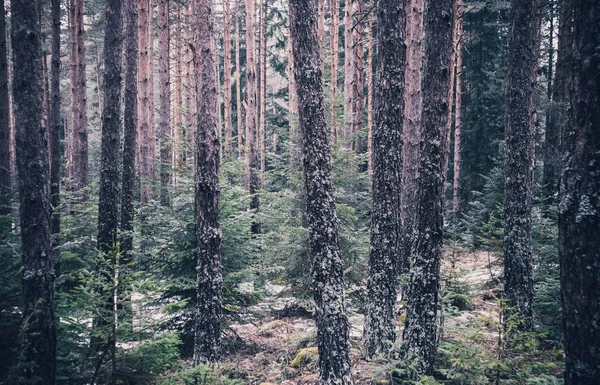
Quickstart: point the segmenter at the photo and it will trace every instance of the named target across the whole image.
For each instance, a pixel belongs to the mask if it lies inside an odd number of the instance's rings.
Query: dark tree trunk
[[[321,384],[326,385],[334,384],[345,385],[352,384],[351,365],[349,354],[349,326],[345,310],[343,270],[338,234],[338,224],[333,193],[329,132],[325,120],[325,108],[317,27],[317,0],[290,0],[290,33],[292,40],[294,72],[296,82],[305,180],[307,191],[307,218],[309,226],[309,240],[312,260],[311,264],[316,312],[316,318]]]
[[[6,216],[10,214],[10,197],[11,181],[10,138],[9,101],[8,78],[8,64],[6,34],[6,21],[4,3],[2,3],[0,10],[0,108],[0,216]],[[7,218],[0,218],[0,236],[7,233],[10,229],[10,220]]]
[[[387,356],[395,341],[395,311],[397,287],[397,267],[400,248],[400,198],[402,174],[402,129],[403,123],[405,64],[406,52],[405,45],[406,1],[390,0],[380,0],[377,4],[378,33],[377,44],[378,67],[376,71],[374,105],[375,113],[375,126],[373,132],[373,201],[371,227],[371,241],[367,290],[366,310],[362,356],[369,358],[377,354]]]
[[[532,100],[534,76],[536,27],[535,0],[511,0],[512,20],[508,58],[508,80],[506,94],[506,121],[505,130],[506,152],[505,180],[504,257],[504,273],[505,279],[504,290],[508,305],[505,320],[514,315],[520,318],[522,330],[533,330],[533,259],[531,239],[531,206],[533,177],[534,131],[532,124]]]
[[[565,385],[591,385],[600,383],[600,293],[600,197],[598,193],[600,189],[600,103],[600,35],[600,4],[592,0],[575,0],[571,2],[574,14],[572,56],[572,72],[570,93],[571,111],[565,137],[566,163],[562,173],[559,212],[559,250],[561,269],[561,284],[563,313],[564,343],[566,362]]]
[[[49,166],[46,131],[42,125],[43,113],[42,64],[41,34],[37,3],[30,0],[12,0],[11,5],[12,39],[14,71],[13,76],[13,89],[15,121],[16,158],[19,186],[22,266],[21,275],[24,303],[22,311],[23,321],[21,329],[20,358],[23,366],[19,372],[21,382],[29,384],[51,385],[55,383],[56,365],[56,330],[53,307],[53,292],[54,274],[52,253],[50,219]]]
[[[121,248],[123,255],[123,265],[132,262],[131,252],[133,248],[132,236],[134,215],[135,213],[133,204],[136,174],[135,168],[137,125],[137,32],[138,25],[137,10],[137,0],[127,0],[125,14],[126,12],[125,55],[125,63],[126,67],[125,78],[124,103],[123,165],[122,180],[121,217],[120,228],[121,232]]]
[[[104,92],[104,99],[102,117],[101,156],[100,182],[98,216],[98,248],[110,268],[110,272],[102,271],[99,276],[104,280],[104,285],[113,287],[107,302],[107,310],[111,311],[111,323],[112,329],[107,340],[102,342],[103,346],[99,349],[109,349],[114,374],[116,343],[116,319],[117,297],[116,292],[117,284],[116,280],[118,263],[116,256],[118,221],[119,169],[121,94],[122,47],[123,39],[122,4],[121,0],[107,0],[106,7],[106,24],[104,40],[104,72],[103,76]],[[97,326],[103,326],[108,324],[108,319],[101,319],[97,321]]]
[[[424,374],[430,373],[434,363],[436,348],[436,319],[438,299],[440,265],[443,237],[443,212],[445,169],[447,154],[445,146],[445,139],[447,135],[450,81],[453,47],[454,0],[440,0],[430,3],[426,10],[424,19],[425,41],[422,87],[423,98],[422,131],[419,154],[420,158],[417,191],[417,200],[414,247],[411,252],[411,263],[408,294],[407,315],[403,338],[405,342],[403,354],[405,359],[412,360]]]
[[[410,265],[409,257],[412,245],[414,225],[416,210],[417,177],[419,158],[418,159],[421,125],[422,104],[421,89],[423,18],[423,11],[424,7],[423,0],[410,0],[407,10],[407,26],[406,30],[407,50],[406,54],[407,60],[407,66],[405,74],[405,101],[403,129],[402,165],[401,218],[401,238],[402,243],[399,264],[400,273],[407,273]]]
[[[195,58],[197,95],[203,95],[197,98],[196,167],[195,183],[197,260],[197,301],[195,331],[194,364],[213,363],[220,359],[221,347],[221,339],[222,278],[220,249],[221,245],[221,234],[219,216],[220,189],[219,185],[220,137],[218,122],[218,88],[213,39],[214,25],[213,4],[212,0],[197,0],[195,24]]]
[[[52,24],[51,68],[50,81],[50,111],[49,115],[50,141],[50,188],[52,213],[51,226],[53,241],[55,267],[56,275],[60,275],[59,251],[60,215],[58,210],[60,203],[60,190],[61,168],[62,155],[60,109],[61,107],[60,86],[60,68],[61,64],[60,55],[60,0],[52,0],[51,6]]]
[[[364,0],[355,0],[356,6],[356,22],[353,26],[354,40],[353,70],[352,89],[353,96],[352,119],[352,147],[359,156],[362,152],[362,129],[363,125],[364,95],[364,49],[363,38],[364,31],[365,9]]]
[[[162,206],[170,206],[170,200],[168,188],[171,183],[171,174],[172,152],[170,118],[170,73],[169,54],[170,50],[169,37],[169,0],[158,0],[158,7],[159,72],[159,122],[160,164],[160,202]]]
[[[84,22],[84,4],[83,0],[73,0],[73,8],[72,21],[74,24],[73,36],[72,36],[74,47],[71,69],[75,71],[72,78],[73,85],[72,86],[72,111],[73,115],[72,120],[73,147],[72,154],[72,177],[75,189],[78,190],[88,185],[88,147],[87,116],[86,79],[85,41]]]

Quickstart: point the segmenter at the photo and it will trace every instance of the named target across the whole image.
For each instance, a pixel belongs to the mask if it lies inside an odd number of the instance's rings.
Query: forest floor
[[[234,340],[238,341],[233,352],[227,355],[217,374],[231,378],[241,379],[245,384],[258,385],[271,385],[318,384],[318,359],[316,345],[316,326],[309,312],[303,313],[304,305],[295,306],[291,313],[290,304],[299,302],[291,298],[285,298],[280,295],[285,291],[283,286],[270,285],[267,289],[268,294],[257,305],[247,308],[241,316],[242,320],[232,323],[227,333]],[[498,305],[490,289],[486,289],[492,278],[500,273],[499,267],[491,267],[487,252],[469,253],[458,256],[454,265],[450,263],[447,254],[442,264],[442,277],[452,277],[469,295],[468,304],[460,311],[445,311],[443,339],[459,339],[478,325],[478,319],[487,319],[497,323]],[[394,364],[394,360],[367,361],[360,359],[359,351],[362,334],[364,316],[348,300],[348,315],[350,324],[351,354],[353,374],[357,385],[385,384],[386,373]],[[483,331],[483,343],[489,351],[494,351],[497,335],[491,327]],[[402,325],[405,315],[400,307],[397,324]],[[399,342],[402,330],[398,330]]]

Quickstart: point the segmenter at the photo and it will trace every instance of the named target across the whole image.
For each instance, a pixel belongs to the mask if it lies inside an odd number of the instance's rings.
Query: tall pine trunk
[[[171,183],[172,141],[170,114],[170,62],[169,58],[170,46],[169,19],[169,0],[158,0],[158,17],[157,21],[159,53],[159,123],[160,163],[160,202],[162,206],[170,206],[169,187]]]
[[[219,219],[219,201],[220,197],[219,180],[219,167],[220,139],[217,115],[218,111],[218,89],[213,38],[214,25],[213,4],[212,0],[197,0],[195,24],[195,58],[197,95],[202,95],[197,102],[196,161],[195,188],[197,257],[197,302],[195,328],[194,364],[215,362],[220,358],[221,348],[221,336],[222,278],[220,253],[221,235]]]
[[[260,96],[259,100],[260,104],[259,129],[259,141],[260,163],[260,168],[263,173],[265,171],[266,155],[265,149],[266,127],[266,102],[267,68],[267,39],[266,35],[267,29],[267,22],[266,18],[267,10],[267,0],[262,0],[260,7],[261,16],[260,35],[260,71],[261,75]]]
[[[58,254],[59,237],[60,229],[60,216],[59,212],[62,152],[61,135],[61,120],[60,68],[61,64],[60,55],[60,32],[61,25],[60,16],[60,0],[52,0],[51,5],[52,31],[50,87],[50,105],[49,118],[50,140],[50,187],[52,214],[51,225],[53,237],[53,244],[56,276],[60,275],[60,266]],[[2,76],[0,64],[0,77]],[[1,24],[0,31],[3,31]],[[1,51],[1,41],[0,43],[0,53]],[[8,108],[8,98],[6,102]]]
[[[332,146],[336,146],[338,138],[337,121],[337,83],[338,61],[338,52],[339,12],[339,0],[330,0],[330,40],[331,62],[331,128]]]
[[[353,26],[354,22],[353,18],[354,14],[353,3],[356,0],[345,0],[344,27],[344,126],[344,138],[346,147],[350,148],[352,144],[353,114],[353,103],[354,99],[353,94],[354,60],[354,39]]]
[[[6,28],[6,20],[4,3],[2,3],[0,9],[0,108],[0,216],[8,216],[10,212],[11,170],[11,137],[9,100],[8,63],[7,49]],[[6,218],[0,218],[0,236],[7,234],[10,229],[10,219]]]
[[[367,88],[367,168],[369,175],[372,175],[373,167],[373,148],[372,144],[373,126],[373,97],[374,93],[373,86],[373,53],[374,49],[373,20],[373,13],[369,11],[368,22],[367,38],[368,45],[366,74]]]
[[[173,166],[174,176],[173,180],[175,184],[178,183],[181,173],[182,175],[183,159],[182,142],[183,138],[182,113],[183,96],[182,85],[182,60],[183,52],[182,48],[183,44],[182,37],[182,22],[181,24],[182,15],[182,11],[183,4],[176,2],[176,22],[174,26],[174,41],[176,45],[173,55],[175,63],[173,106],[173,121],[174,125],[173,130]]]
[[[123,264],[127,264],[133,261],[131,252],[133,248],[133,221],[135,213],[134,208],[134,198],[136,171],[136,166],[135,162],[136,152],[138,113],[137,104],[138,90],[137,75],[138,71],[137,36],[138,21],[137,12],[137,0],[127,0],[125,12],[126,16],[125,48],[125,67],[124,112],[123,159],[121,202],[121,221],[120,225],[121,235],[121,247]]]
[[[232,154],[232,112],[232,94],[231,71],[231,8],[230,6],[231,0],[224,0],[224,23],[223,27],[224,53],[224,113],[225,135],[225,156],[231,156]]]
[[[258,148],[258,143],[257,98],[258,88],[257,79],[256,44],[256,12],[254,0],[246,0],[246,66],[247,88],[246,133],[247,131],[246,141],[248,172],[248,178],[249,192],[252,196],[250,205],[250,209],[256,213],[259,209],[259,202],[258,191],[260,187],[260,182],[258,174],[260,167],[260,160]],[[252,233],[256,234],[260,232],[260,226],[256,218],[252,224]]]
[[[535,20],[535,0],[511,0],[512,22],[510,34],[508,58],[508,72],[506,96],[506,121],[505,130],[506,154],[505,177],[504,238],[504,291],[508,304],[505,320],[510,319],[511,315],[516,315],[521,323],[519,329],[530,331],[533,327],[533,261],[531,233],[531,205],[533,180],[534,132],[532,124],[532,102],[534,75],[534,67],[536,63],[535,50],[536,25]]]
[[[240,4],[242,0],[236,0],[235,7],[236,12],[235,23],[235,58],[236,66],[235,73],[236,93],[237,135],[238,157],[242,159],[245,155],[244,143],[245,135],[245,126],[242,119],[241,76],[240,50],[241,30],[241,26],[240,28],[242,18],[241,13],[241,6]]]
[[[54,313],[54,276],[51,239],[49,176],[49,166],[46,134],[42,125],[43,113],[42,64],[42,54],[41,33],[37,3],[29,0],[11,0],[12,45],[14,69],[13,76],[13,86],[16,153],[16,163],[18,175],[20,206],[21,254],[22,258],[21,279],[23,294],[22,322],[20,340],[20,359],[22,367],[19,372],[20,382],[29,384],[50,385],[55,384],[56,368],[56,327]]]
[[[456,0],[455,18],[456,41],[455,54],[456,60],[455,65],[456,69],[455,78],[455,114],[454,119],[455,123],[454,134],[454,153],[453,182],[453,202],[452,211],[455,222],[460,213],[460,189],[461,143],[462,123],[461,119],[462,105],[462,62],[463,30],[462,0]]]
[[[362,150],[362,136],[364,97],[364,47],[363,43],[364,25],[364,0],[356,0],[356,24],[353,31],[354,37],[353,73],[352,88],[353,98],[352,117],[352,138],[353,136],[352,146],[357,154],[361,154]]]
[[[419,154],[419,173],[417,181],[417,192],[414,246],[411,251],[411,262],[408,291],[407,314],[403,338],[405,342],[403,349],[404,358],[413,362],[422,373],[429,374],[433,366],[436,350],[436,317],[437,311],[443,236],[443,214],[445,167],[447,160],[447,151],[445,141],[449,116],[449,98],[453,34],[454,14],[454,0],[440,0],[429,4],[424,16],[425,42],[422,87],[422,123],[421,142]]]
[[[405,37],[406,13],[406,1],[390,0],[380,0],[377,4],[378,36],[377,45],[377,65],[375,84],[375,126],[373,132],[373,201],[371,225],[371,239],[368,272],[366,309],[362,356],[368,358],[378,355],[386,357],[395,343],[397,275],[397,261],[400,250],[400,208],[402,169],[402,138],[406,44]]]
[[[409,0],[409,5],[407,9],[407,25],[406,32],[407,50],[406,54],[407,66],[405,73],[404,111],[402,161],[401,222],[401,257],[399,261],[399,273],[407,273],[410,265],[409,261],[413,239],[417,202],[417,180],[419,160],[419,146],[421,134],[422,97],[421,93],[423,40],[423,22],[424,0]]]
[[[333,195],[333,190],[329,136],[325,118],[325,108],[321,68],[321,58],[318,41],[318,10],[316,0],[290,0],[290,29],[293,49],[294,71],[297,87],[298,104],[307,201],[307,219],[309,226],[309,241],[312,260],[311,265],[316,313],[317,337],[321,385],[345,385],[352,384],[349,338],[349,326],[345,311],[344,294],[343,268],[338,233],[338,223]]]
[[[150,78],[152,52],[151,49],[151,41],[148,31],[149,15],[152,11],[149,0],[139,0],[138,5],[138,119],[139,151],[138,159],[139,163],[140,185],[140,201],[143,203],[149,203],[154,197],[152,186],[152,182],[154,178],[154,160],[153,143],[155,139],[151,125],[151,94],[150,89],[152,86]]]
[[[569,3],[574,14],[573,19],[570,95],[571,108],[565,136],[565,156],[566,162],[561,179],[559,214],[559,251],[561,270],[561,287],[563,312],[564,344],[566,362],[565,385],[590,385],[600,383],[600,296],[600,198],[598,194],[600,190],[600,103],[600,55],[600,6],[597,1],[575,0]]]

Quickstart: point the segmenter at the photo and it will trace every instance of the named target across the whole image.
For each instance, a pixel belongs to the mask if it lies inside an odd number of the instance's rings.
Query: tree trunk
[[[11,135],[9,101],[8,63],[6,31],[6,20],[4,3],[2,3],[0,9],[0,111],[0,216],[8,216],[11,211],[10,193],[11,189]],[[8,218],[0,218],[0,236],[5,235],[10,231],[11,223],[10,219]]]
[[[399,264],[399,273],[405,273],[409,272],[411,249],[412,247],[417,204],[417,182],[419,159],[419,146],[421,135],[422,100],[421,91],[421,81],[423,46],[422,45],[424,0],[410,0],[407,9],[407,25],[406,32],[407,50],[406,54],[407,64],[405,75],[404,108],[402,162],[401,221],[401,250]]]
[[[373,167],[373,149],[372,145],[373,125],[373,64],[374,37],[373,32],[373,10],[369,14],[367,42],[368,42],[367,65],[366,73],[367,81],[367,156],[367,168],[369,175],[372,175]]]
[[[37,3],[29,0],[11,0],[12,43],[14,71],[13,80],[14,111],[16,150],[16,163],[18,174],[20,206],[21,250],[22,259],[21,278],[23,294],[22,322],[20,340],[20,358],[22,365],[19,375],[20,382],[43,385],[55,383],[56,367],[56,329],[54,313],[54,276],[51,239],[49,178],[49,167],[46,134],[41,126],[43,116],[42,59],[41,33]]]
[[[60,216],[58,209],[60,205],[60,187],[62,155],[61,132],[61,120],[60,113],[61,105],[60,82],[60,67],[61,63],[60,58],[60,0],[52,0],[51,5],[52,28],[51,63],[50,86],[51,90],[49,119],[50,137],[50,189],[52,214],[51,225],[53,240],[54,257],[56,276],[60,274],[59,252]],[[3,79],[1,65],[0,63],[0,79]],[[0,31],[3,31],[2,23],[0,21]],[[0,54],[2,51],[2,44],[0,41]],[[6,101],[6,107],[8,107],[8,98]]]
[[[456,52],[455,95],[455,120],[454,143],[454,156],[453,179],[453,214],[455,222],[460,214],[460,177],[461,155],[460,151],[461,147],[461,135],[462,123],[461,119],[462,97],[462,55],[463,33],[463,24],[462,1],[456,0],[455,20],[456,38]]]
[[[288,108],[289,130],[289,138],[288,142],[290,162],[290,171],[293,173],[298,171],[299,158],[298,149],[299,142],[298,125],[298,109],[296,85],[294,74],[294,62],[292,52],[292,40],[290,36],[288,40],[287,50],[288,64],[287,70],[288,82]],[[291,14],[291,9],[288,9],[288,14]]]
[[[402,137],[406,48],[405,34],[406,16],[406,1],[390,0],[380,0],[377,4],[378,36],[377,45],[378,64],[375,83],[375,127],[373,133],[373,201],[371,225],[371,242],[368,271],[366,311],[362,355],[366,358],[371,358],[376,355],[387,357],[395,342],[397,275],[397,264],[400,242],[400,206],[402,170]]]
[[[149,203],[154,197],[152,186],[152,182],[154,178],[154,145],[155,137],[151,123],[152,105],[151,100],[152,96],[151,91],[152,86],[150,77],[152,52],[148,26],[152,10],[151,5],[149,0],[139,0],[138,5],[138,50],[139,54],[138,61],[138,98],[139,162],[140,184],[140,201],[144,204]]]
[[[184,31],[184,37],[185,51],[184,55],[185,65],[184,83],[185,95],[184,112],[186,144],[186,162],[189,166],[193,166],[193,154],[194,132],[194,126],[198,123],[194,120],[196,105],[196,89],[194,82],[195,76],[193,60],[193,53],[190,47],[193,43],[194,36],[192,32],[194,9],[192,1],[188,1],[185,11],[185,19],[186,23]]]
[[[290,24],[293,50],[294,74],[296,79],[303,158],[307,199],[307,218],[309,226],[309,238],[316,315],[317,335],[321,384],[326,385],[341,385],[352,384],[349,338],[349,326],[345,311],[344,294],[343,269],[338,234],[338,223],[333,195],[329,141],[329,133],[326,126],[320,52],[318,43],[317,4],[316,0],[290,0]]]
[[[263,173],[265,171],[266,159],[265,143],[266,133],[266,108],[267,64],[267,39],[266,35],[267,27],[267,21],[266,17],[267,11],[267,0],[262,0],[261,13],[261,29],[260,33],[261,49],[261,72],[260,115],[259,141],[260,153],[260,168]]]
[[[170,121],[170,62],[169,58],[170,46],[169,19],[169,0],[158,0],[158,18],[157,22],[159,51],[159,122],[160,164],[160,202],[162,206],[170,206],[169,187],[171,183],[172,140]]]
[[[231,120],[232,116],[232,108],[231,103],[232,95],[231,72],[231,17],[230,0],[224,0],[224,23],[223,27],[224,53],[224,86],[225,90],[224,99],[224,113],[225,135],[225,156],[232,156],[232,124]]]
[[[254,0],[246,0],[246,60],[247,94],[246,129],[248,134],[246,138],[247,160],[249,170],[248,175],[249,194],[252,196],[250,205],[250,209],[257,213],[259,209],[259,202],[258,191],[260,187],[259,177],[257,172],[260,168],[260,161],[258,149],[257,103],[257,78],[256,73],[257,69],[256,60],[256,14]],[[260,226],[257,220],[254,220],[252,224],[252,233],[256,234],[260,233]]]
[[[180,3],[176,2],[177,14],[177,21],[174,27],[174,39],[176,46],[174,52],[175,65],[174,94],[174,104],[173,108],[174,120],[174,129],[173,141],[174,159],[173,166],[175,174],[174,177],[174,182],[177,183],[182,172],[183,162],[182,142],[183,138],[182,132],[183,128],[182,123],[182,109],[183,105],[182,92],[182,68],[183,44],[181,31],[182,27],[181,18],[182,20],[181,8],[184,6]]]
[[[354,61],[353,78],[352,84],[353,90],[353,108],[352,106],[353,120],[352,125],[353,147],[356,153],[360,155],[362,151],[362,131],[364,96],[364,50],[363,41],[364,25],[363,21],[364,13],[364,0],[355,0],[357,8],[357,20],[354,31],[354,53],[353,57]]]
[[[562,172],[559,211],[559,251],[561,270],[561,286],[563,313],[564,343],[566,360],[565,385],[590,385],[600,383],[600,277],[600,239],[598,230],[600,226],[600,201],[598,193],[600,189],[600,174],[597,169],[600,162],[600,78],[600,28],[600,8],[597,1],[576,0],[571,3],[573,14],[572,48],[570,89],[571,113],[565,134],[565,154],[566,164]]]
[[[431,373],[436,351],[436,321],[443,236],[443,212],[446,154],[445,141],[449,115],[449,98],[454,16],[454,0],[439,0],[429,5],[424,17],[425,42],[422,87],[423,96],[422,105],[422,124],[419,171],[417,186],[417,201],[414,246],[411,251],[411,264],[409,281],[406,322],[403,337],[404,341],[403,350],[404,358],[413,362],[421,372],[427,374]]]
[[[219,220],[219,164],[220,142],[219,129],[217,121],[218,107],[218,89],[213,40],[214,21],[212,0],[197,0],[197,7],[195,23],[196,40],[195,45],[195,55],[197,95],[202,95],[197,101],[196,166],[195,182],[196,200],[197,278],[197,300],[195,330],[194,363],[214,363],[220,358],[221,348],[221,328],[220,324],[222,303],[222,278],[220,252],[221,236]]]
[[[242,18],[241,13],[241,8],[240,4],[241,0],[236,0],[236,4],[235,9],[236,9],[235,32],[235,56],[236,68],[235,72],[236,92],[237,132],[238,157],[242,159],[245,155],[244,144],[245,130],[242,118],[241,88],[240,40],[241,38],[240,31],[240,27]]]
[[[511,5],[513,17],[509,44],[508,63],[508,79],[506,95],[506,124],[505,128],[506,142],[504,242],[504,273],[505,279],[504,290],[508,305],[505,320],[514,314],[522,321],[520,328],[529,332],[533,327],[533,260],[531,238],[531,206],[533,177],[534,131],[532,124],[532,103],[535,57],[535,0],[520,1],[512,0]]]
[[[339,21],[339,0],[330,0],[330,40],[331,62],[331,121],[332,129],[331,127],[332,146],[336,146],[338,138],[337,121],[337,88],[338,54],[338,43]]]
[[[353,103],[354,99],[353,94],[353,85],[352,83],[354,75],[354,39],[353,26],[354,22],[353,18],[354,14],[353,5],[353,0],[345,0],[344,33],[344,122],[345,126],[344,131],[345,146],[349,148],[352,144],[352,133],[354,117],[353,112]]]
[[[122,261],[125,266],[133,261],[131,252],[133,248],[133,221],[135,213],[134,208],[134,198],[136,171],[135,156],[137,147],[136,143],[138,116],[137,102],[138,92],[137,74],[138,70],[137,39],[138,20],[137,9],[137,0],[126,0],[126,24],[125,43],[126,47],[125,62],[126,69],[125,74],[124,105],[123,165],[122,178],[121,214],[121,250],[123,254]]]

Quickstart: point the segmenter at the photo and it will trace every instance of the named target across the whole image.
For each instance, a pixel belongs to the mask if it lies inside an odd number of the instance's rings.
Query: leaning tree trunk
[[[376,71],[374,105],[375,119],[373,133],[373,201],[371,225],[371,242],[368,271],[366,310],[362,356],[368,358],[378,355],[387,356],[396,339],[395,311],[397,286],[397,261],[400,250],[400,199],[402,172],[402,136],[404,97],[405,60],[406,54],[405,43],[406,1],[390,0],[380,0],[377,4],[378,33],[377,46],[378,67]]]
[[[41,33],[37,3],[30,0],[11,0],[12,41],[14,70],[13,75],[13,90],[16,151],[16,163],[18,174],[20,205],[21,253],[22,257],[21,277],[23,296],[22,320],[20,346],[20,358],[22,366],[19,372],[20,382],[29,384],[50,385],[55,384],[56,366],[56,329],[54,313],[54,276],[51,239],[48,148],[42,120],[43,116],[42,59]]]
[[[122,189],[121,194],[121,221],[120,225],[121,235],[121,250],[123,254],[122,261],[124,265],[132,262],[133,237],[134,201],[134,196],[136,172],[136,147],[138,114],[137,105],[137,95],[138,91],[137,76],[138,69],[137,56],[137,30],[138,26],[137,9],[137,0],[127,0],[126,5],[125,62],[124,115],[123,154]]]
[[[600,195],[600,175],[599,171],[600,157],[600,80],[600,3],[588,0],[576,0],[571,3],[574,14],[573,30],[571,92],[571,111],[565,137],[565,154],[566,164],[562,172],[559,211],[559,247],[565,354],[566,360],[565,385],[591,385],[600,383],[600,296]]]
[[[195,329],[194,364],[213,363],[220,359],[221,343],[220,337],[221,333],[222,283],[221,260],[220,256],[221,234],[219,218],[219,201],[220,197],[219,180],[220,137],[217,117],[218,111],[218,88],[213,39],[214,24],[213,17],[213,0],[197,0],[195,24],[196,35],[195,48],[196,81],[197,95],[203,95],[197,99],[196,166],[195,182],[196,200],[197,279],[197,297]]]
[[[170,45],[169,22],[169,0],[158,0],[158,25],[159,65],[159,123],[160,163],[160,202],[162,206],[170,206],[169,188],[171,182],[172,140],[170,118],[170,66],[169,59]]]
[[[533,327],[533,259],[531,239],[531,206],[533,178],[534,130],[532,123],[532,100],[534,76],[536,23],[535,22],[535,0],[511,0],[512,20],[508,58],[508,80],[506,94],[506,112],[505,139],[506,145],[504,234],[504,291],[508,303],[505,320],[509,320],[513,314],[520,319],[519,329],[530,331]]]
[[[104,40],[104,72],[103,76],[104,92],[104,99],[102,115],[102,125],[100,179],[98,214],[98,235],[97,240],[102,259],[110,266],[109,271],[104,271],[99,273],[104,285],[113,288],[107,301],[107,313],[111,314],[110,320],[111,330],[107,339],[102,341],[103,347],[109,351],[113,368],[113,377],[116,357],[116,313],[118,297],[116,293],[118,286],[116,281],[118,261],[116,251],[117,247],[119,181],[119,163],[121,108],[121,85],[123,26],[121,0],[107,0],[106,9],[106,24]],[[102,318],[96,321],[99,328],[109,324],[109,320]]]
[[[258,191],[260,187],[260,182],[258,174],[260,163],[258,148],[257,102],[257,85],[256,42],[256,12],[254,0],[246,0],[246,66],[247,88],[246,130],[246,141],[248,172],[248,184],[251,197],[250,209],[257,213],[259,209],[259,202]],[[253,234],[260,233],[260,223],[255,219],[252,224],[251,229]]]
[[[423,20],[424,0],[409,0],[409,5],[407,9],[407,25],[406,32],[407,50],[406,54],[407,64],[405,75],[404,109],[403,136],[401,210],[401,257],[398,262],[400,273],[407,273],[410,265],[409,259],[412,245],[417,203],[417,176],[419,160],[419,149],[421,126],[422,102],[421,89]]]
[[[6,32],[6,20],[4,4],[3,2],[0,7],[0,100],[0,216],[8,216],[10,213],[10,198],[9,194],[11,189],[11,157],[10,152],[11,134],[9,113],[8,66]],[[0,218],[0,236],[9,232],[11,226],[9,218]]]
[[[333,193],[329,139],[325,118],[325,108],[317,27],[317,0],[290,0],[290,24],[294,65],[294,74],[296,79],[304,170],[307,193],[307,219],[309,226],[309,240],[312,259],[311,263],[316,311],[317,339],[321,380],[322,385],[343,385],[352,384],[349,338],[349,326],[345,310],[344,295],[343,268],[338,233],[338,224]]]
[[[60,0],[52,0],[51,7],[52,24],[51,63],[50,86],[50,103],[49,120],[50,142],[50,187],[52,214],[51,225],[53,237],[53,245],[56,276],[60,274],[59,254],[60,214],[58,209],[60,204],[60,190],[61,168],[62,155],[61,132],[60,110],[61,106],[60,85],[60,30],[61,26],[60,17]],[[0,31],[4,30],[0,24]]]
[[[411,264],[409,280],[406,323],[403,338],[405,342],[403,349],[404,358],[415,363],[421,372],[429,375],[433,366],[436,350],[436,321],[443,236],[443,214],[445,167],[447,156],[445,142],[449,113],[449,97],[454,15],[454,0],[439,0],[430,4],[426,11],[424,20],[425,42],[422,87],[423,97],[422,104],[422,124],[419,171],[417,186],[417,201],[414,245],[411,252]]]

